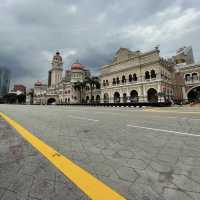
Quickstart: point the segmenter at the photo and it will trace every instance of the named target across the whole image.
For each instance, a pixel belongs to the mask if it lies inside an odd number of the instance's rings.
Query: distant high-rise
[[[3,67],[0,67],[0,97],[2,97],[8,93],[9,92],[10,80],[10,73],[8,69]]]
[[[176,52],[175,61],[177,65],[186,64],[190,64],[194,63],[194,61],[193,50],[191,46],[187,46],[189,47],[185,47],[179,48]]]

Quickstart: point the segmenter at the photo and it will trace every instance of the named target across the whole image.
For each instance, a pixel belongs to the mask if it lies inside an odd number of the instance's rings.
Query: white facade
[[[61,57],[59,52],[57,52],[56,55],[54,55],[52,62],[52,69],[50,71],[51,77],[49,77],[50,79],[50,86],[53,87],[57,84],[62,80],[63,66],[62,57]]]
[[[84,82],[85,78],[90,76],[89,70],[86,70],[84,66],[77,62],[72,65],[70,70],[66,70],[63,78],[63,65],[62,58],[58,52],[56,54],[53,58],[52,67],[49,71],[49,79],[48,88],[44,90],[41,94],[36,95],[35,99],[40,99],[36,102],[47,104],[55,102],[58,103],[65,103],[96,102],[114,103],[129,102],[154,102],[170,100],[173,96],[172,78],[174,78],[172,73],[173,67],[168,61],[160,57],[158,48],[156,48],[151,51],[143,53],[139,51],[133,52],[125,48],[120,48],[115,55],[112,64],[101,66],[100,82],[101,80],[101,89],[93,88],[92,93],[88,84],[81,90],[81,94],[73,85],[78,82]]]
[[[169,98],[171,98],[173,94],[172,79],[172,66],[165,60],[160,57],[158,48],[156,48],[150,52],[142,53],[138,51],[137,52],[133,52],[125,48],[120,48],[117,52],[111,64],[102,66],[101,69],[101,96],[102,102],[111,102],[109,103],[118,102],[151,102],[164,101],[163,97],[159,98],[159,94],[163,93]]]
[[[91,98],[91,93],[88,89],[88,86],[79,90],[73,85],[78,82],[83,83],[86,78],[86,77],[90,77],[90,72],[81,64],[77,61],[76,63],[72,64],[71,69],[65,71],[64,78],[63,75],[63,66],[62,57],[61,57],[59,52],[57,52],[53,57],[51,68],[49,71],[48,84],[48,86],[37,81],[34,87],[34,103],[37,104],[44,104],[61,103],[59,104],[66,103],[78,103],[86,101],[87,98],[88,102],[92,97],[95,100],[100,98],[100,90],[94,90]]]

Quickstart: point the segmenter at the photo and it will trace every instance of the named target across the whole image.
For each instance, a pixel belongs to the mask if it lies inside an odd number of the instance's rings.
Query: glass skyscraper
[[[7,68],[1,67],[0,68],[0,97],[2,97],[9,92],[10,80],[10,72]]]

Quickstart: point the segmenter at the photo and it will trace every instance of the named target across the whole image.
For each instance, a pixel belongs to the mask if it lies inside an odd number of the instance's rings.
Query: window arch
[[[129,78],[129,82],[132,82],[132,75],[130,73]]]
[[[192,73],[192,80],[194,81],[198,80],[198,73],[194,72],[196,73]]]
[[[149,71],[146,71],[145,74],[145,79],[147,79],[145,80],[150,79],[150,75]]]
[[[116,83],[116,79],[114,77],[113,79],[113,85],[117,84]]]
[[[190,74],[186,74],[185,76],[185,80],[188,81],[192,80],[191,79]]]
[[[137,76],[135,72],[133,75],[133,81],[137,81]]]
[[[121,83],[120,82],[120,80],[118,76],[116,80],[117,84]]]
[[[126,83],[126,78],[124,74],[122,77],[122,83]]]
[[[156,78],[156,75],[155,70],[151,70],[151,78]]]

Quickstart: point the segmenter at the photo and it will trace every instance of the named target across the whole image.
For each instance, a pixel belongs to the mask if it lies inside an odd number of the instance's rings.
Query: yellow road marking
[[[23,127],[18,123],[10,118],[6,115],[0,112],[0,116],[6,121],[14,128],[16,129],[18,133],[34,147],[42,154],[57,168],[76,185],[90,198],[94,200],[125,200],[125,198],[100,181],[83,169],[81,168],[70,160],[65,157],[51,147],[35,136],[33,134]]]
[[[187,111],[183,112],[185,111],[178,111],[172,110],[174,111],[170,110],[172,111],[167,110],[163,110],[153,109],[146,109],[143,111],[148,112],[155,112],[170,113],[176,113],[180,114],[178,113],[183,114],[200,114],[200,112]]]

